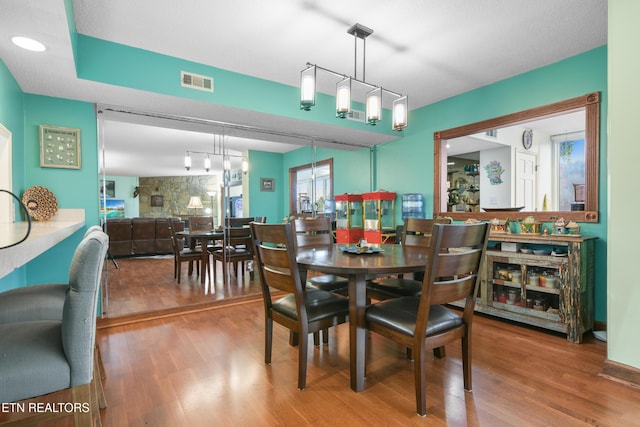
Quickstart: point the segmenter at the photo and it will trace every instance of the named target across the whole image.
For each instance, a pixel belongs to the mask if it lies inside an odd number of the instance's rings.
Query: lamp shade
[[[407,127],[408,122],[407,118],[408,114],[408,96],[403,96],[393,101],[392,112],[393,113],[392,120],[392,129],[396,131],[400,131]]]
[[[191,196],[187,208],[192,209],[203,208],[203,205],[200,197],[198,196]]]
[[[345,118],[350,111],[351,101],[351,78],[347,78],[337,83],[336,98],[336,116],[340,118]]]
[[[301,72],[301,95],[300,108],[306,111],[310,111],[311,107],[315,105],[316,83],[316,66],[311,66]]]
[[[371,125],[375,125],[377,121],[381,120],[382,104],[382,88],[376,88],[366,94],[366,122]]]

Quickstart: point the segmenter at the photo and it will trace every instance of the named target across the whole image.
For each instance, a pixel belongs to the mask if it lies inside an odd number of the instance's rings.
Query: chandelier
[[[400,131],[407,127],[408,105],[408,97],[365,81],[366,51],[366,39],[374,30],[357,23],[346,31],[354,36],[355,47],[354,64],[354,77],[348,76],[308,62],[306,68],[301,71],[300,89],[301,93],[300,106],[301,110],[310,111],[315,104],[317,76],[318,71],[332,75],[340,79],[336,85],[336,117],[344,119],[351,113],[351,97],[353,84],[366,87],[365,114],[365,124],[374,125],[382,118],[382,107],[383,93],[394,97],[392,105],[392,130]],[[362,81],[357,78],[357,47],[358,39],[363,39]]]
[[[211,157],[222,156],[223,162],[223,169],[225,173],[231,170],[231,157],[235,157],[242,158],[242,164],[241,168],[245,174],[248,170],[249,166],[247,157],[243,155],[239,155],[229,154],[228,150],[225,149],[224,139],[224,135],[217,135],[213,134],[213,152],[207,152],[191,150],[187,150],[184,159],[184,166],[187,171],[191,170],[193,162],[192,161],[192,155],[199,155],[203,157],[203,167],[207,173],[211,170]]]

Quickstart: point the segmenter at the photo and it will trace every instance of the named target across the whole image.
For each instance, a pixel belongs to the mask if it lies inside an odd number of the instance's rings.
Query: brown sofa
[[[110,254],[115,257],[150,255],[169,254],[173,253],[169,231],[169,220],[165,218],[113,218],[107,220],[105,230],[109,236],[109,248]],[[179,218],[172,218],[176,231],[180,231],[184,230],[184,222]]]

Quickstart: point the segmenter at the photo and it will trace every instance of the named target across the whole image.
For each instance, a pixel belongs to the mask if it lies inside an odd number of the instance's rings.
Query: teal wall
[[[0,103],[3,107],[1,111],[7,111],[9,106],[21,105],[19,112],[20,118],[7,118],[0,116],[0,120],[13,132],[14,193],[20,196],[29,186],[40,185],[50,189],[56,197],[59,209],[85,209],[86,226],[98,224],[98,173],[97,130],[93,104],[88,103],[29,94],[13,91],[6,95],[0,92]],[[69,238],[40,255],[23,267],[0,279],[0,290],[4,290],[36,283],[66,283],[68,279],[68,269],[75,249],[86,229],[84,227]],[[47,168],[40,168],[39,129],[40,124],[80,128],[82,165],[81,170]],[[10,80],[2,73],[4,86],[4,80]]]
[[[249,151],[248,156],[249,168],[248,172],[249,182],[249,186],[248,190],[249,196],[249,213],[245,216],[265,216],[268,223],[281,223],[285,213],[282,208],[280,201],[288,196],[288,185],[284,185],[283,162],[283,157],[281,154],[256,151]],[[275,190],[271,192],[266,192],[260,191],[260,178],[273,178]]]
[[[58,208],[75,209],[85,209],[86,226],[98,224],[99,201],[98,176],[97,126],[93,104],[89,103],[35,95],[25,94],[25,121],[24,126],[26,187],[41,185],[51,190],[58,200]],[[39,128],[41,124],[76,128],[80,128],[81,144],[81,170],[72,169],[40,168]],[[27,284],[37,283],[64,282],[68,281],[68,270],[72,256],[86,229],[85,227],[68,239],[36,258],[28,264]]]
[[[600,223],[582,223],[583,234],[599,237],[595,245],[597,262],[595,266],[595,320],[606,322],[606,277],[607,205],[607,105],[607,47],[603,46],[556,63],[442,101],[411,112],[410,125],[404,132],[405,138],[378,146],[378,187],[401,193],[417,192],[425,195],[425,213],[433,212],[433,132],[439,131],[547,104],[597,91],[601,93],[599,199]],[[398,222],[402,213],[397,208]]]
[[[335,98],[322,94],[318,94],[316,105],[311,111],[304,111],[299,108],[299,88],[232,72],[222,69],[107,41],[77,34],[78,44],[76,55],[78,66],[78,77],[89,80],[161,94],[197,100],[208,103],[260,112],[271,115],[284,116],[316,122],[335,124]],[[212,77],[214,81],[214,92],[195,90],[180,86],[180,71],[185,71]],[[386,118],[380,125],[367,129],[377,133],[392,134],[390,114],[386,114]],[[339,127],[361,128],[362,124],[348,120],[340,120]]]
[[[607,47],[601,47],[551,65],[411,111],[409,128],[405,129],[403,138],[375,147],[373,159],[374,171],[370,174],[371,155],[368,149],[349,151],[316,149],[315,161],[334,158],[334,194],[359,193],[381,189],[397,192],[399,196],[405,193],[422,193],[425,197],[425,211],[430,218],[433,211],[433,132],[516,112],[597,91],[601,93],[600,155],[600,223],[582,223],[584,234],[598,237],[596,245],[596,259],[606,259],[607,218],[605,214],[607,204],[607,132]],[[606,263],[595,263],[595,320],[606,322]],[[312,158],[310,146],[284,154],[283,171],[273,170],[273,174],[284,173],[283,180],[288,189],[288,168],[310,163]],[[289,210],[288,194],[284,194],[281,201],[282,211],[286,215]],[[401,224],[401,209],[396,208],[396,222]],[[370,176],[375,178],[370,185]]]
[[[12,134],[12,164],[14,165],[12,173],[12,184],[13,188],[7,189],[20,197],[25,188],[25,173],[23,168],[18,166],[24,164],[24,142],[23,121],[24,102],[22,91],[14,78],[6,67],[3,61],[0,59],[0,123],[8,129]],[[26,267],[22,267],[14,271],[0,280],[0,291],[20,286],[26,281]]]
[[[607,48],[602,47],[542,68],[412,111],[409,116],[410,124],[401,139],[375,147],[372,156],[369,148],[347,151],[316,148],[315,161],[334,158],[334,194],[357,193],[381,189],[402,193],[421,193],[425,195],[427,214],[433,211],[433,132],[596,91],[602,92],[600,174],[601,223],[584,225],[584,231],[599,238],[596,248],[597,259],[606,259],[606,150],[607,88],[606,84]],[[29,185],[45,185],[58,196],[61,208],[86,208],[87,226],[98,222],[98,191],[96,122],[93,106],[89,103],[23,94],[3,64],[0,70],[0,118],[14,133],[15,191],[22,192]],[[334,110],[328,101],[319,99],[318,108],[308,113],[298,110],[298,89],[217,69],[78,35],[78,72],[81,77],[117,85],[128,86],[179,97],[205,97],[200,100],[291,117],[335,123],[333,112],[324,114],[322,110]],[[288,168],[312,162],[311,147],[304,147],[283,155],[253,151],[249,153],[249,211],[251,216],[266,215],[269,222],[279,222],[288,212]],[[80,171],[39,168],[38,127],[44,124],[81,128],[83,166]],[[28,283],[66,279],[68,264],[81,232],[52,249],[7,278],[0,279],[0,289]],[[179,70],[185,70],[214,76],[216,91],[213,95],[179,88]],[[596,266],[596,321],[606,321],[606,267],[599,262]],[[260,178],[275,178],[275,192],[259,191]],[[340,126],[364,126],[353,121],[339,121]],[[387,133],[381,125],[367,130]],[[398,223],[401,214],[397,208]]]

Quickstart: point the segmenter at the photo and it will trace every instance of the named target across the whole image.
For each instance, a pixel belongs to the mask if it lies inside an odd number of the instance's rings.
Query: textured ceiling
[[[112,0],[106,1],[74,0],[75,25],[79,33],[294,86],[298,85],[300,71],[308,61],[347,74],[354,75],[354,40],[345,30],[357,22],[375,30],[366,42],[366,80],[407,95],[412,109],[546,65],[605,44],[607,40],[607,0],[406,0],[395,2],[380,0],[282,0],[275,2],[240,0],[229,2],[202,0],[179,2],[172,0]],[[0,56],[25,92],[80,100],[132,110],[198,118],[215,117],[230,123],[251,124],[297,135],[307,134],[357,145],[385,142],[390,137],[363,131],[346,131],[338,127],[315,124],[225,108],[77,79],[63,0],[1,0],[0,5]],[[164,151],[168,159],[175,158],[176,144],[157,145],[159,136],[149,125],[119,124],[110,129],[111,118],[105,122],[105,130],[133,139],[123,142],[124,148],[152,143],[156,152]],[[309,142],[299,138],[289,138],[285,144],[270,145],[272,141],[288,139],[243,134],[228,141],[236,149],[254,148],[281,152]],[[28,35],[39,39],[50,48],[42,56],[22,51],[8,42],[12,35]],[[157,174],[155,170],[143,171],[141,165],[157,163],[134,161],[141,175]],[[189,141],[189,134],[172,135],[171,140]],[[357,78],[363,78],[359,66]],[[169,122],[162,125],[175,127]]]

